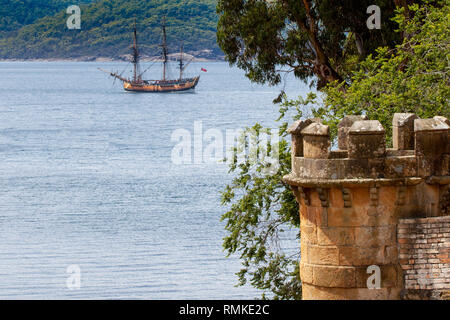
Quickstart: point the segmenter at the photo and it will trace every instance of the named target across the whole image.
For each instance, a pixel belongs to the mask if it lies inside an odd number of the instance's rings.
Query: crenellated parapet
[[[436,179],[440,176],[448,176],[450,171],[449,164],[450,151],[448,151],[450,126],[448,119],[441,117],[436,117],[432,119],[419,119],[413,114],[396,114],[394,119],[393,134],[393,148],[386,148],[385,131],[380,122],[375,120],[359,120],[351,122],[351,126],[339,128],[339,144],[341,148],[332,152],[329,131],[329,127],[315,119],[296,122],[292,127],[303,128],[292,132],[292,156],[292,174],[286,177],[287,181],[301,180],[303,183],[310,179],[312,184],[319,179],[325,179],[330,185],[343,179],[347,180],[356,179],[355,183],[360,183],[368,179],[379,179],[381,183],[385,180],[400,179],[404,182],[415,183],[426,178]],[[350,123],[345,118],[342,123]]]
[[[331,150],[330,128],[318,119],[298,121],[288,129],[292,136],[292,172],[282,179],[292,187],[300,206],[302,250],[300,265],[304,299],[398,299],[404,289],[404,271],[398,262],[398,245],[396,241],[398,219],[411,218],[438,217],[448,215],[450,207],[450,123],[448,119],[438,116],[431,119],[419,119],[415,114],[395,114],[393,121],[393,148],[386,148],[386,131],[378,120],[368,120],[363,116],[350,116],[343,119],[338,130],[338,150]],[[367,287],[367,268],[374,265],[381,269],[381,288],[373,291]]]
[[[405,122],[397,121],[401,118],[397,113],[394,119],[393,148],[386,148],[385,130],[378,120],[357,120],[343,133],[339,135],[339,145],[347,148],[332,151],[328,126],[314,120],[299,121],[295,124],[297,128],[304,128],[292,135],[292,169],[292,173],[285,179],[294,183],[297,179],[304,183],[316,183],[321,179],[325,179],[324,183],[333,184],[345,180],[355,179],[355,183],[363,183],[367,180],[379,179],[380,184],[388,180],[399,179],[406,183],[415,183],[427,178],[437,181],[441,175],[444,181],[450,172],[449,163],[450,152],[448,148],[450,127],[446,118],[436,117],[432,119],[415,119],[412,123],[413,115],[404,116]]]

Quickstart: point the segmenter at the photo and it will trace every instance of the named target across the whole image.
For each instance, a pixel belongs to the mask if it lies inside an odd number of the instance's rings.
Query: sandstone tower
[[[393,149],[386,148],[385,131],[380,122],[367,120],[364,116],[348,116],[339,125],[338,150],[332,152],[329,127],[321,123],[320,119],[311,119],[294,123],[289,130],[292,136],[292,172],[283,179],[290,185],[300,205],[301,235],[301,257],[300,268],[304,299],[392,299],[437,298],[450,289],[450,123],[446,118],[437,116],[431,119],[419,119],[415,114],[395,114],[393,121]],[[368,288],[368,279],[377,267],[380,272],[380,288]]]

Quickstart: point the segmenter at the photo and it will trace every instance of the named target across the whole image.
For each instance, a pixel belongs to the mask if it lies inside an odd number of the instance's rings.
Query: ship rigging
[[[136,24],[134,24],[133,35],[133,41],[132,52],[130,61],[133,65],[133,77],[130,79],[124,77],[120,74],[98,68],[102,71],[119,80],[123,83],[124,90],[128,91],[161,93],[194,90],[198,83],[201,76],[197,76],[192,78],[182,78],[186,67],[192,62],[192,58],[188,63],[184,63],[183,44],[180,45],[180,52],[178,60],[179,64],[179,79],[168,79],[168,73],[169,53],[167,41],[166,26],[165,19],[164,19],[161,27],[162,33],[162,43],[159,45],[162,50],[162,56],[163,70],[162,79],[158,80],[144,80],[142,76],[148,69],[141,73],[140,60],[140,54],[138,46],[138,40]]]

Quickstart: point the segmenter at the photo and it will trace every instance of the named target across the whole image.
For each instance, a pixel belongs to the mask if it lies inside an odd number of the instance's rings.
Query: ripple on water
[[[220,217],[225,209],[220,206],[220,191],[230,179],[225,164],[175,165],[171,162],[171,151],[176,143],[171,140],[172,131],[185,128],[193,135],[194,121],[202,121],[203,129],[235,130],[258,122],[273,127],[278,109],[272,105],[272,99],[278,95],[280,89],[251,85],[239,70],[229,69],[226,63],[210,63],[194,64],[194,68],[207,67],[209,73],[203,75],[196,94],[174,95],[137,95],[126,93],[117,85],[113,87],[110,80],[96,68],[115,69],[118,63],[0,63],[0,150],[0,173],[2,189],[0,197],[0,299],[251,299],[261,294],[250,287],[235,288],[240,264],[236,257],[226,259],[222,247],[222,238],[226,235]],[[81,270],[81,290],[70,291],[66,286],[68,265],[78,265]],[[286,89],[298,94],[298,83],[288,83]],[[27,83],[27,90],[23,90],[23,83]]]

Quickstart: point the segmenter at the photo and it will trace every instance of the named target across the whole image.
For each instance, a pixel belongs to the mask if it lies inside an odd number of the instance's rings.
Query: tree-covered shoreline
[[[129,51],[131,36],[131,29],[136,20],[139,36],[140,47],[143,55],[150,56],[158,55],[160,39],[160,25],[165,15],[168,32],[168,39],[172,52],[179,50],[179,45],[182,41],[186,52],[197,53],[206,50],[210,51],[209,55],[205,54],[198,57],[209,59],[220,59],[222,54],[216,43],[216,26],[217,22],[216,7],[216,0],[158,0],[152,1],[100,0],[87,4],[83,1],[77,1],[81,9],[81,30],[69,30],[66,25],[69,14],[57,8],[66,8],[68,2],[64,0],[59,1],[55,0],[49,2],[58,5],[46,6],[44,11],[35,3],[24,11],[31,15],[42,16],[34,20],[28,16],[22,17],[24,10],[23,2],[30,0],[9,2],[10,9],[1,11],[0,21],[9,21],[14,18],[16,22],[16,28],[3,28],[0,34],[0,59],[71,59],[88,60],[98,58],[109,58],[121,61]],[[48,15],[43,16],[45,11]]]

